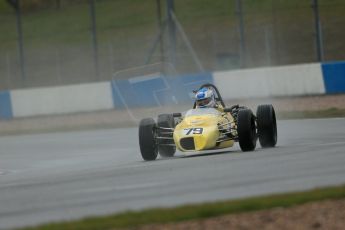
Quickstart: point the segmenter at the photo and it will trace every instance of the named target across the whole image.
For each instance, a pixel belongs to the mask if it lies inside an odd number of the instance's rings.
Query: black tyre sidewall
[[[273,147],[276,145],[277,141],[277,130],[276,117],[274,109],[272,105],[259,105],[257,109],[257,121],[258,133],[260,145],[264,148]]]
[[[171,114],[160,114],[158,117],[157,121],[157,125],[158,127],[169,128],[174,128],[175,124],[173,115]],[[176,146],[159,145],[158,147],[158,151],[161,157],[173,157],[176,151]],[[158,136],[161,137],[172,137],[172,135],[164,134],[164,132],[169,132],[169,130],[159,130],[158,128]],[[160,144],[173,144],[173,140],[160,139]]]
[[[144,160],[148,161],[155,160],[157,157],[158,153],[158,149],[156,144],[155,135],[155,125],[156,127],[155,121],[151,118],[144,118],[146,119],[142,119],[139,125],[139,143],[141,154]]]
[[[256,145],[256,135],[255,118],[251,110],[249,109],[241,109],[238,114],[238,122],[237,127],[239,142],[242,151],[252,151],[255,149]]]

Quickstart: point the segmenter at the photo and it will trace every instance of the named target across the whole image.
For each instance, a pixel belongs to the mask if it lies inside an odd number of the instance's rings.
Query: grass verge
[[[80,220],[68,222],[48,224],[36,227],[28,228],[23,228],[23,230],[40,230],[69,229],[81,229],[85,230],[98,229],[106,229],[129,228],[147,224],[175,222],[208,218],[228,214],[232,214],[273,208],[278,207],[289,207],[315,201],[319,201],[329,199],[340,199],[345,198],[345,185],[340,186],[315,189],[310,191],[298,192],[250,198],[243,199],[191,205],[186,205],[174,208],[158,208],[135,212],[127,212],[108,216],[100,217],[87,218]]]

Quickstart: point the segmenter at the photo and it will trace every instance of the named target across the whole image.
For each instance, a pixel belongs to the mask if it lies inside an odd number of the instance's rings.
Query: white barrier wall
[[[218,72],[214,73],[214,82],[222,94],[223,99],[245,98],[256,97],[285,96],[313,95],[318,94],[324,94],[325,90],[322,72],[320,64],[310,64],[275,67],[261,68],[245,70],[232,71]]]
[[[114,107],[112,99],[112,91],[110,82],[103,82],[101,83],[97,83],[76,85],[53,87],[19,90],[14,90],[10,92],[11,96],[13,115],[15,117],[21,117],[38,115],[57,114],[102,110],[113,109]]]
[[[343,84],[343,72],[345,73],[345,64],[341,64],[337,71],[334,71],[335,65],[338,67],[339,63],[328,65],[324,67],[327,77],[323,77],[321,64],[309,64],[275,67],[261,68],[233,71],[217,72],[203,79],[215,84],[219,89],[224,99],[232,99],[257,97],[292,96],[298,96],[324,94],[326,93],[324,80],[328,83],[328,87],[331,92],[337,92],[340,90],[338,86]],[[23,117],[39,115],[61,114],[90,111],[114,109],[115,104],[117,108],[121,108],[120,103],[116,104],[119,99],[119,92],[111,88],[111,82],[96,83],[31,89],[17,90],[0,92],[0,118],[3,117],[7,119],[14,117]],[[131,90],[143,92],[146,97],[141,100],[150,103],[150,94],[153,88],[147,90],[145,84],[139,88],[133,88],[128,80],[124,80],[122,88],[126,91]],[[180,78],[173,78],[177,81],[173,84],[175,88],[183,85],[187,77],[185,76]],[[185,82],[198,82],[202,78],[199,76],[193,76]],[[131,97],[125,103],[136,106]],[[160,81],[154,87],[155,90],[160,87]]]

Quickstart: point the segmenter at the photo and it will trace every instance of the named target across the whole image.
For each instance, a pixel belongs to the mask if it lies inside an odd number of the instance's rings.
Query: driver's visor
[[[200,106],[204,106],[210,103],[211,99],[212,98],[204,98],[206,99],[199,100],[197,101],[197,105]]]

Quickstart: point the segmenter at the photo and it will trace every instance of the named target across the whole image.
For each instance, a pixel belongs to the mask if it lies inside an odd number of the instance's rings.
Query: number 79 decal
[[[203,132],[203,128],[186,128],[188,129],[184,129],[184,133],[185,135],[196,134],[202,134]]]

